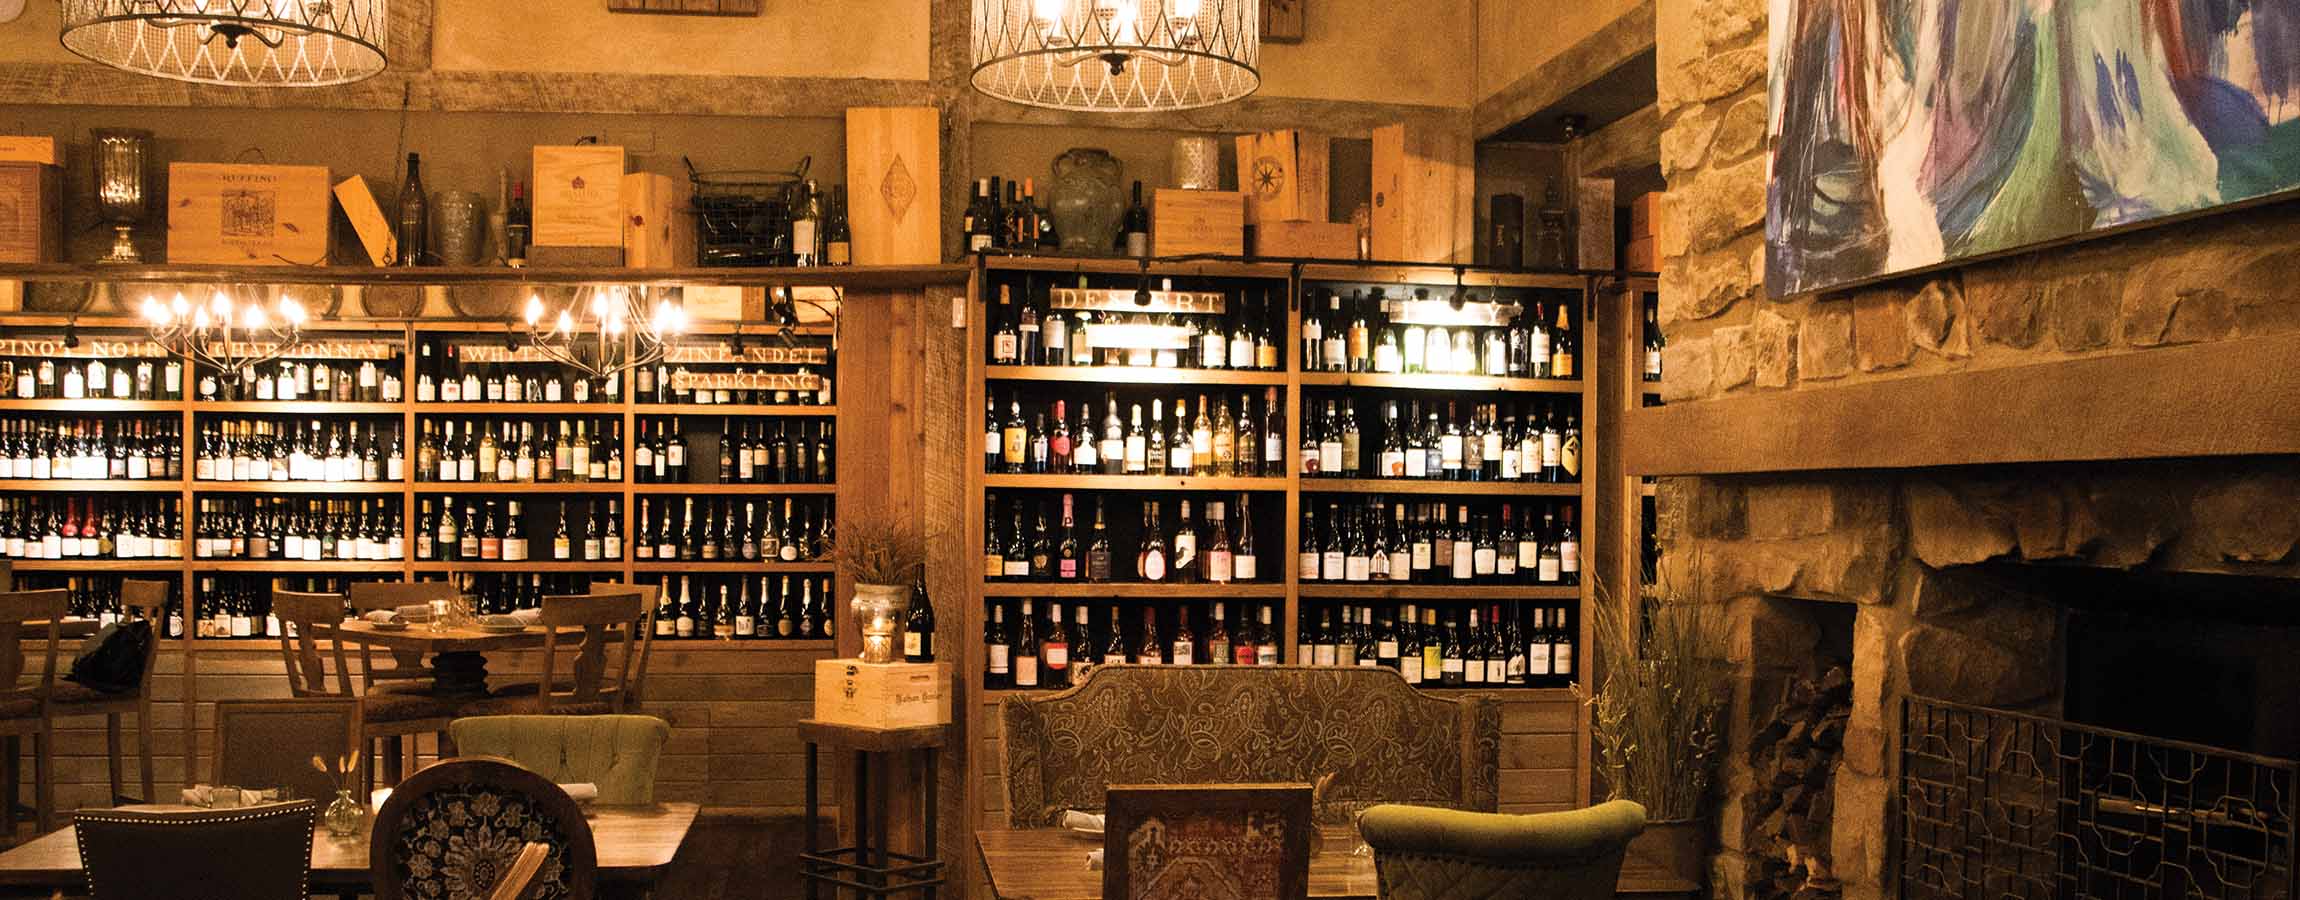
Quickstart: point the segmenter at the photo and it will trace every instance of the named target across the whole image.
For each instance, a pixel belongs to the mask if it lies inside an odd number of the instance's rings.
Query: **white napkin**
[[[1061,827],[1077,831],[1102,832],[1105,827],[1104,815],[1089,813],[1077,810],[1065,810],[1060,823]]]
[[[514,610],[509,616],[524,625],[532,625],[539,624],[541,619],[541,610],[534,608]]]
[[[1104,868],[1104,849],[1094,849],[1088,855],[1088,869],[1091,871],[1097,871]]]
[[[378,624],[386,624],[401,620],[401,616],[397,611],[389,610],[376,610],[366,613],[362,617],[365,621]]]
[[[594,802],[599,796],[598,787],[593,783],[573,783],[557,785],[579,804]]]
[[[492,614],[480,617],[478,621],[481,625],[493,627],[528,627],[540,623],[540,610],[524,609],[507,614]]]

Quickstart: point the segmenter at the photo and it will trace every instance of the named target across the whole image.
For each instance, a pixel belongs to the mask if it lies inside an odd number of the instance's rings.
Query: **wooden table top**
[[[519,632],[492,632],[473,627],[455,627],[433,632],[426,623],[413,623],[403,630],[379,630],[374,623],[361,620],[351,620],[340,624],[338,632],[343,640],[394,649],[430,653],[499,651],[542,647],[545,631],[539,626],[530,626]]]
[[[672,861],[699,813],[699,805],[692,803],[666,803],[647,806],[596,806],[587,811],[586,820],[592,829],[601,880],[652,883]],[[74,827],[66,827],[0,853],[0,885],[71,889],[85,886]],[[369,840],[365,837],[341,840],[330,837],[323,827],[314,831],[311,880],[314,884],[367,886],[369,882]],[[183,806],[128,806],[132,810],[184,810]]]
[[[978,846],[994,896],[1003,900],[1101,900],[1102,870],[1088,868],[1087,853],[1102,846],[1101,839],[1056,828],[1036,829],[984,829],[976,832]],[[1311,857],[1308,881],[1308,897],[1365,900],[1377,897],[1377,880],[1371,852],[1357,852],[1360,845],[1353,828],[1323,828],[1324,846]],[[1690,897],[1698,886],[1677,880],[1650,863],[1633,857],[1624,863],[1617,890],[1622,895]]]

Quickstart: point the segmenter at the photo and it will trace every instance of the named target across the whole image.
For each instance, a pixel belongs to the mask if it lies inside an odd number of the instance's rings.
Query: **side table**
[[[798,721],[798,734],[806,746],[805,789],[806,836],[800,866],[807,900],[819,900],[822,884],[853,892],[854,897],[875,900],[914,890],[925,900],[933,900],[944,878],[937,851],[939,750],[945,743],[949,725],[878,729],[806,719]],[[923,758],[923,856],[892,851],[889,839],[889,810],[893,799],[883,793],[874,797],[871,789],[873,756],[885,757],[880,763],[891,768],[901,756],[917,751]],[[818,847],[820,823],[818,749],[825,746],[854,751],[854,845],[826,849]]]

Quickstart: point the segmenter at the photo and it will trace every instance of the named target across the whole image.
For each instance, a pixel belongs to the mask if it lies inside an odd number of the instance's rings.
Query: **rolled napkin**
[[[400,621],[401,615],[395,610],[375,610],[364,614],[361,618],[367,622],[379,624],[387,624]]]
[[[593,802],[598,798],[599,792],[595,783],[572,783],[558,785],[568,796],[579,804]]]
[[[1088,853],[1088,867],[1090,871],[1100,870],[1104,868],[1104,849],[1094,849]]]
[[[539,624],[541,620],[541,610],[536,608],[514,610],[509,616],[525,625],[532,625]]]
[[[1060,823],[1061,827],[1077,831],[1102,832],[1105,827],[1104,815],[1075,810],[1065,810]]]

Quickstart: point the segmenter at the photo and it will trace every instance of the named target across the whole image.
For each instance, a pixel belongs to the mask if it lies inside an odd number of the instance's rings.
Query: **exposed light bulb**
[[[544,309],[543,305],[538,294],[532,292],[524,305],[524,320],[531,327],[537,324],[541,319]]]

